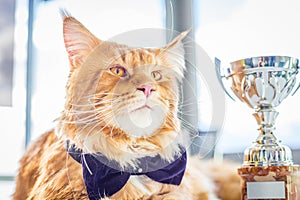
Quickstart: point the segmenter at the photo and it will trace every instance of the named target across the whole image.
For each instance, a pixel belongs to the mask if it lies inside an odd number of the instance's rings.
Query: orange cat
[[[155,49],[137,48],[131,48],[127,46],[100,40],[93,35],[79,22],[71,16],[64,16],[63,30],[65,44],[71,66],[69,78],[66,88],[66,101],[65,106],[56,129],[44,134],[28,148],[21,161],[14,197],[15,200],[28,199],[36,200],[47,199],[133,199],[183,199],[187,200],[198,199],[228,199],[232,200],[240,198],[239,178],[236,174],[236,168],[231,166],[217,167],[207,163],[202,163],[196,158],[191,158],[186,155],[186,133],[181,130],[181,125],[177,115],[178,111],[178,87],[183,78],[184,66],[184,52],[181,40],[186,36],[185,32],[181,34],[167,46]]]

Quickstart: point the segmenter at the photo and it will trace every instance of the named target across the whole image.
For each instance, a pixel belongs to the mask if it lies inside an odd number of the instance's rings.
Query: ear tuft
[[[189,30],[181,33],[167,45],[159,50],[159,54],[158,56],[163,60],[167,61],[168,63],[172,68],[175,72],[177,76],[178,80],[180,80],[181,81],[184,75],[185,65],[185,61],[184,54],[185,54],[183,42],[182,41],[186,36],[188,34]]]
[[[96,37],[86,28],[78,21],[73,17],[65,10],[61,10],[61,14],[63,18],[63,33],[65,45],[67,51],[69,56],[70,66],[71,64],[71,70],[80,67],[83,63],[92,50],[101,43],[101,40],[100,40]]]
[[[64,21],[65,18],[72,17],[72,15],[65,9],[61,8],[60,11],[61,16]]]
[[[182,45],[182,40],[186,37],[190,30],[186,30],[188,31],[181,32],[178,36],[173,39],[171,43],[170,43],[164,48],[169,49],[176,47],[176,45]]]

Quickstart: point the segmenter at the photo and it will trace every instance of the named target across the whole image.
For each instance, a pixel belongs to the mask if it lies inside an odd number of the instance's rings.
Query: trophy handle
[[[221,73],[221,61],[217,58],[215,56],[215,68],[218,79],[219,82],[222,88],[229,97],[234,101],[236,100],[230,95],[225,87],[223,82],[222,79],[225,78],[226,78],[224,74]]]
[[[298,90],[300,86],[300,82],[297,87],[292,94],[293,97],[294,95]]]
[[[296,68],[296,74],[299,72],[300,68],[299,59],[296,59],[296,64],[295,62]],[[292,92],[292,96],[294,96],[294,95],[298,90],[300,86],[300,82],[299,77],[296,77],[297,81],[298,83],[299,81],[299,83],[296,89]]]

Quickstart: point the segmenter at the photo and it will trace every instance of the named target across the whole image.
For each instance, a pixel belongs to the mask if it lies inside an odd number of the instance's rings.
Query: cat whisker
[[[198,114],[193,110],[192,109],[188,110],[184,110],[184,111],[179,109],[178,111],[178,115],[179,114],[182,116],[197,117]]]
[[[102,104],[110,103],[114,103],[119,100],[115,99],[111,99],[111,98],[109,99],[103,99],[105,100],[97,99],[94,100],[102,100],[97,102],[92,102],[90,101],[89,103],[85,104],[70,104],[71,106],[80,108],[83,107],[95,107]]]
[[[110,136],[112,139],[115,134],[113,134],[113,132],[115,128],[115,126],[112,126],[111,129],[110,134]]]
[[[101,126],[101,124],[99,123],[93,123],[94,125],[91,127],[92,123],[89,123],[91,124],[86,124],[85,126],[78,130],[79,131],[77,136],[76,134],[76,136],[77,140],[78,138],[80,139],[84,133],[84,137],[83,141],[88,141],[88,138],[91,133],[96,127]],[[92,152],[93,151],[89,150],[88,146],[85,146],[88,151]],[[102,132],[100,131],[104,129],[101,129],[96,132],[97,133]],[[91,128],[89,128],[90,126]]]
[[[104,112],[105,113],[101,112],[98,112],[93,115],[88,116],[84,118],[80,118],[75,121],[76,122],[83,122],[87,123],[88,122],[90,123],[94,121],[95,120],[99,120],[101,117],[102,119],[108,114]]]
[[[108,120],[108,124],[107,122],[106,125],[102,127],[98,130],[94,132],[94,129],[98,126],[100,126],[100,124],[96,124],[86,133],[85,138],[84,140],[87,141],[90,139],[87,137],[91,137],[95,135],[96,134],[101,134],[101,131],[108,127],[111,123],[113,119],[112,118],[109,122]],[[86,148],[88,152],[93,153],[93,150],[92,150],[87,146],[88,145],[84,143],[84,147]],[[99,141],[97,142],[99,143]],[[101,144],[97,144],[99,145]]]
[[[120,94],[111,92],[98,92],[100,93],[96,93],[84,96],[83,99],[87,99],[85,98],[89,99],[92,98],[90,99],[97,98],[97,96],[103,95],[107,96],[108,95],[113,95],[120,96]]]
[[[94,97],[96,98],[91,98],[89,99],[90,103],[90,104],[94,105],[92,104],[101,104],[114,102],[119,100],[118,99],[112,98],[106,98]]]
[[[121,94],[120,93],[110,92],[99,92],[98,93],[94,93],[94,94],[89,96],[93,97],[103,95],[112,95],[121,96]]]
[[[84,163],[86,167],[90,174],[90,175],[94,175],[93,174],[88,165],[86,161],[85,156],[82,156]]]
[[[105,108],[107,109],[103,109],[93,110],[93,112],[83,112],[71,113],[69,114],[74,114],[75,118],[76,116],[77,118],[73,120],[63,120],[64,123],[77,124],[82,124],[91,123],[95,121],[96,120],[100,120],[98,119],[105,117],[103,116],[107,115],[107,110],[109,110],[109,108]],[[84,117],[80,117],[80,115],[88,115],[86,114],[91,114],[89,115]]]
[[[88,119],[96,115],[97,115],[98,112],[94,112],[96,111],[92,112],[81,112],[75,113],[69,112],[68,115],[71,115],[77,119],[69,120],[64,120],[67,121],[76,121],[74,120],[81,121],[85,121],[83,120]],[[84,116],[86,117],[83,117]]]
[[[95,114],[87,116],[88,117],[83,118],[79,118],[73,121],[76,123],[90,123],[97,119],[97,118],[102,116],[99,116],[99,113],[95,113]]]
[[[75,103],[69,105],[72,106],[73,109],[75,109],[73,107],[78,108],[93,107],[93,104],[95,103],[91,102],[87,102],[89,103],[81,104],[73,104]]]
[[[97,105],[99,104],[95,104],[95,105],[91,107],[94,109],[86,110],[79,110],[75,109],[67,110],[68,113],[73,114],[85,114],[97,112],[105,111],[109,109],[110,109],[110,106],[105,105],[107,106],[103,107],[105,106],[100,107],[98,106],[102,104]]]
[[[196,108],[200,105],[196,102],[195,103],[185,104],[183,104],[179,105],[179,109],[178,109],[181,114],[187,115],[194,114],[195,117],[196,113],[194,112],[195,108]]]
[[[192,110],[190,113],[185,111],[186,112],[178,111],[178,114],[185,116],[194,117],[197,115],[193,113],[192,114]]]
[[[82,114],[86,114],[93,113],[96,111],[97,111],[97,109],[83,110],[72,109],[64,111],[68,114],[78,115]]]
[[[179,120],[180,118],[181,124],[185,129],[189,131],[189,133],[197,133],[198,131],[196,127],[193,127],[193,125],[184,119],[180,116],[178,116]]]
[[[188,102],[182,103],[179,104],[184,105],[193,105],[198,104],[196,105],[204,103],[208,103],[210,101],[203,100],[201,99],[196,101],[189,99],[185,100]]]

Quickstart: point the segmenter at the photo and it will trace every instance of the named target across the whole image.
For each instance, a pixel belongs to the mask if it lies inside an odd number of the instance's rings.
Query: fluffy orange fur
[[[72,159],[65,149],[64,141],[68,140],[84,151],[89,153],[100,152],[111,160],[117,161],[122,166],[135,166],[137,159],[147,155],[160,155],[164,160],[172,161],[174,156],[180,151],[179,145],[185,145],[185,133],[181,129],[181,125],[177,115],[178,111],[178,85],[183,77],[184,67],[184,57],[183,46],[181,42],[186,33],[181,34],[165,47],[155,49],[131,48],[127,46],[100,40],[91,33],[79,22],[71,16],[64,16],[64,22],[63,26],[65,46],[68,53],[71,66],[69,78],[66,88],[66,103],[57,127],[43,135],[29,146],[20,162],[20,167],[14,196],[14,200],[28,199],[32,200],[51,199],[89,199],[83,182],[81,165]],[[144,176],[132,176],[122,189],[108,199],[192,199],[240,199],[240,193],[239,178],[236,173],[236,166],[223,164],[221,168],[211,163],[201,162],[196,158],[188,158],[187,170],[180,185],[176,186],[158,183]],[[150,85],[153,89],[150,96],[146,98],[144,93],[136,89],[145,84]],[[147,107],[144,107],[146,101]]]

